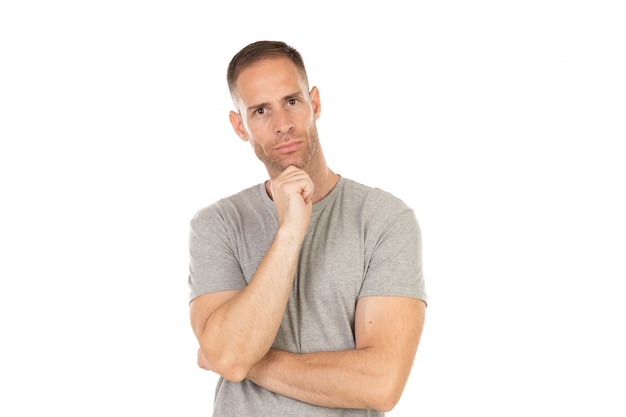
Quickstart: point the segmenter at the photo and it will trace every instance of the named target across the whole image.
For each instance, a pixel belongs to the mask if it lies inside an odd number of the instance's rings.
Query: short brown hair
[[[281,41],[258,41],[248,45],[239,51],[232,59],[229,64],[227,72],[227,81],[229,90],[232,96],[234,93],[237,79],[241,71],[256,62],[265,59],[269,59],[285,57],[292,61],[300,72],[308,87],[308,79],[304,63],[301,55],[296,49]]]

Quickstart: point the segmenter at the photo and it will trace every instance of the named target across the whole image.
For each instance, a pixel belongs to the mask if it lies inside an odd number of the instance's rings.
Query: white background
[[[249,146],[234,135],[227,119],[231,105],[224,74],[231,56],[247,43],[261,39],[281,39],[301,50],[312,82],[320,88],[324,110],[317,126],[329,164],[339,174],[393,192],[414,207],[423,230],[425,271],[430,300],[427,322],[413,372],[401,402],[389,416],[555,416],[622,416],[626,414],[624,264],[626,225],[626,172],[623,147],[626,137],[626,10],[622,1],[318,1],[299,6],[290,1],[1,1],[0,5],[0,416],[131,416],[210,416],[215,377],[195,366],[196,343],[187,321],[187,224],[197,209],[267,178]]]

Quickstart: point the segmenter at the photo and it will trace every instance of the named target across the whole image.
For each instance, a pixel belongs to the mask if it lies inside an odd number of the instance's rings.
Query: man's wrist
[[[275,238],[277,242],[286,244],[290,247],[292,247],[299,252],[301,246],[303,241],[306,234],[306,230],[303,231],[296,228],[291,228],[287,226],[281,226],[276,233]]]

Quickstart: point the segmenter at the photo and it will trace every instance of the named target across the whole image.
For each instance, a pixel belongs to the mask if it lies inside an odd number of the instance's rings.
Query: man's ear
[[[233,128],[235,132],[242,140],[247,141],[249,140],[248,134],[244,126],[242,118],[240,114],[236,112],[230,110],[229,117],[230,121]]]
[[[321,102],[319,92],[319,90],[315,85],[311,90],[309,94],[310,96],[310,100],[313,108],[315,119],[316,120],[320,117],[321,113]]]

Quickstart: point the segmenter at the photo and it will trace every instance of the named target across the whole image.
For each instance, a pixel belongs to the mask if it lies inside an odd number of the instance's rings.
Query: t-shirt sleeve
[[[192,219],[190,223],[189,242],[189,273],[188,282],[190,290],[190,301],[203,294],[231,290],[241,290],[247,285],[234,249],[233,239],[229,235],[225,220],[216,208],[212,206],[198,212]]]
[[[378,235],[374,243],[359,297],[372,296],[402,296],[421,299],[427,303],[427,297],[423,273],[422,254],[422,240],[420,228],[413,210],[407,209],[391,219]]]

